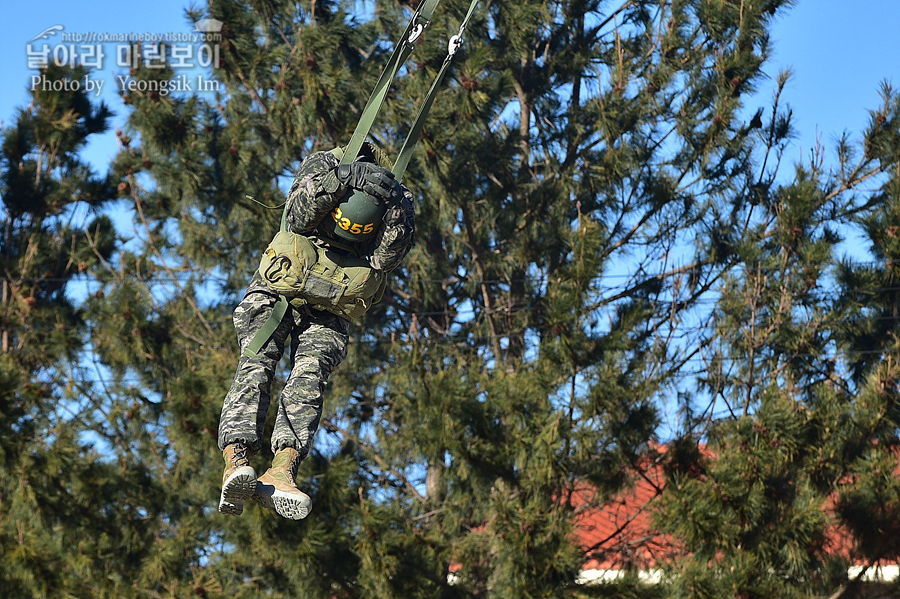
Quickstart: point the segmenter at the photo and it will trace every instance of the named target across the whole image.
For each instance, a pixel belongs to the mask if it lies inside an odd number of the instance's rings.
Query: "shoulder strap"
[[[424,0],[416,10],[383,70],[373,91],[369,98],[354,132],[341,160],[341,164],[348,164],[354,161],[360,150],[372,126],[392,81],[413,50],[415,43],[430,22],[434,11],[440,0]]]

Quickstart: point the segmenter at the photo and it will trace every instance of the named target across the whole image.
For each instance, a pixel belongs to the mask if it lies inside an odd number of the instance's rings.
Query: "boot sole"
[[[229,478],[224,481],[218,509],[220,513],[228,515],[240,515],[243,510],[243,505],[245,501],[251,499],[256,491],[256,475],[252,468],[248,467],[243,467],[234,472]]]
[[[237,516],[241,515],[243,511],[243,502],[232,503],[221,497],[218,508],[219,512],[226,515]]]
[[[282,517],[294,520],[300,520],[306,517],[311,509],[311,501],[305,494],[287,493],[276,489],[273,485],[257,481],[253,499],[262,507],[266,509],[273,509]]]

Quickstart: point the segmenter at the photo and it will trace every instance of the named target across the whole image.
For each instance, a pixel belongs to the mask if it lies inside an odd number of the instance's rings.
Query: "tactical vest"
[[[282,216],[280,229],[262,255],[258,272],[268,288],[279,295],[279,299],[269,317],[242,353],[248,357],[255,357],[275,331],[285,315],[289,304],[299,308],[305,305],[313,309],[326,311],[348,319],[358,318],[381,299],[386,285],[386,276],[382,271],[372,268],[366,259],[358,257],[353,249],[331,239],[325,242],[313,236],[305,236],[288,231],[286,221],[290,205],[286,204]]]
[[[280,230],[262,255],[259,272],[268,287],[285,298],[296,307],[307,305],[314,309],[325,310],[348,319],[358,318],[381,299],[387,281],[384,273],[371,267],[367,260],[348,253],[344,255],[332,248],[323,246],[318,240],[284,230]]]

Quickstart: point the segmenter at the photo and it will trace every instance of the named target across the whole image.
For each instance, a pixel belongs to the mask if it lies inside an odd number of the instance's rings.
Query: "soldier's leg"
[[[326,312],[300,310],[294,313],[296,319],[292,333],[292,370],[280,400],[272,440],[275,457],[271,468],[260,478],[254,498],[264,507],[273,508],[284,518],[303,519],[311,508],[310,498],[296,487],[295,480],[300,463],[308,453],[321,416],[324,387],[328,377],[336,366],[346,357],[349,322]]]
[[[241,443],[254,453],[261,448],[262,434],[271,398],[271,386],[278,362],[283,354],[286,340],[292,326],[292,320],[286,316],[255,357],[241,355],[232,385],[224,400],[218,432],[218,443],[220,450],[232,443]],[[233,318],[241,352],[245,350],[260,328],[267,322],[278,299],[275,295],[263,292],[252,292],[247,294],[235,310]]]
[[[325,385],[331,373],[346,358],[349,333],[349,321],[324,311],[308,310],[309,315],[294,326],[291,338],[292,368],[284,389],[281,394],[272,439],[273,452],[286,447],[292,447],[298,451],[301,461],[308,453],[321,417]]]
[[[271,337],[254,357],[241,356],[231,388],[225,398],[220,419],[218,443],[226,462],[218,511],[231,515],[239,515],[243,510],[243,502],[253,496],[257,485],[257,477],[249,462],[249,457],[261,447],[262,433],[271,397],[271,384],[277,364],[283,352],[286,339],[292,325],[291,318],[284,318]],[[271,316],[278,297],[262,292],[249,292],[234,311],[234,322],[242,352]]]

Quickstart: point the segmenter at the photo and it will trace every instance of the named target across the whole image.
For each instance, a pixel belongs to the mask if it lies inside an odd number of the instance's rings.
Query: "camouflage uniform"
[[[290,338],[292,369],[281,396],[271,443],[273,452],[292,446],[304,458],[308,453],[321,416],[324,386],[333,369],[346,358],[349,321],[329,312],[291,305],[280,325],[255,357],[241,356],[233,383],[224,401],[220,422],[218,443],[220,450],[230,443],[241,442],[253,452],[260,450],[263,430],[271,397],[271,385],[277,365]],[[333,239],[326,217],[349,191],[337,181],[334,171],[340,161],[327,151],[311,155],[301,166],[288,195],[287,227],[291,232],[315,237],[326,243]],[[402,187],[403,197],[386,212],[380,231],[370,240],[355,244],[341,240],[342,246],[351,246],[359,256],[368,256],[372,267],[388,272],[398,266],[411,247],[414,227],[414,214],[410,191]],[[267,287],[257,271],[252,279],[243,299],[234,312],[234,322],[242,352],[270,316],[279,296]]]

